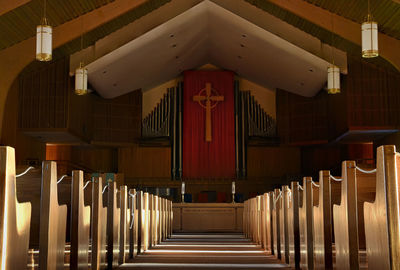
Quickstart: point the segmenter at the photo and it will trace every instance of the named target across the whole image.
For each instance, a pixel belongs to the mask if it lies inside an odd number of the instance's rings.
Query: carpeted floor
[[[201,269],[282,269],[290,269],[287,265],[283,264],[272,256],[267,254],[258,246],[254,244],[240,234],[216,234],[174,234],[172,238],[138,256],[130,263],[124,264],[119,268],[124,269]]]

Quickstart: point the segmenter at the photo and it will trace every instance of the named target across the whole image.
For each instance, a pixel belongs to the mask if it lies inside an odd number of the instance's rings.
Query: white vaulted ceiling
[[[204,1],[172,19],[98,59],[88,65],[89,81],[96,91],[105,98],[113,98],[137,89],[147,90],[180,75],[182,71],[199,67],[207,63],[211,63],[219,67],[236,72],[238,75],[268,88],[280,88],[304,96],[313,96],[326,84],[326,71],[329,63],[322,59],[261,28],[210,1]]]

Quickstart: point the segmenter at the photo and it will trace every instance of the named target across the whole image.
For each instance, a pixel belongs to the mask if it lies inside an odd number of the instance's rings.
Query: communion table
[[[243,232],[243,203],[173,203],[173,231],[176,232]]]

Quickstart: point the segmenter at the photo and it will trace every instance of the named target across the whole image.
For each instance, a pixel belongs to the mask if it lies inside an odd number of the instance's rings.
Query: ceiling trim
[[[333,13],[302,0],[267,0],[271,3],[316,25],[334,33],[348,40],[357,45],[361,46],[361,26],[360,24]],[[400,48],[400,40],[391,37],[382,33],[379,33],[379,47],[380,55],[394,66],[400,71],[400,55],[398,52],[398,48]],[[332,29],[332,20],[333,22],[333,32]],[[329,19],[326,18],[333,18]],[[361,51],[360,56],[361,58]]]

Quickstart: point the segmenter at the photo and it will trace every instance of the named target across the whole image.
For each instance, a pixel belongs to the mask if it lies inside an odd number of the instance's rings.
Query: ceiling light
[[[327,80],[328,81],[327,86],[327,90],[328,94],[336,94],[340,93],[340,71],[339,67],[336,66],[332,64],[332,65],[328,67],[328,72],[327,70],[328,75]]]
[[[88,93],[87,84],[87,69],[84,67],[83,62],[81,62],[79,68],[76,69],[75,74],[75,94],[80,95],[84,95]]]
[[[362,57],[367,58],[371,58],[376,57],[379,55],[378,46],[378,27],[377,22],[374,21],[372,16],[370,12],[370,5],[368,0],[368,14],[366,20],[362,24],[361,28],[362,32]]]
[[[332,25],[331,38],[331,53],[332,61],[330,65],[327,70],[327,89],[326,89],[328,94],[339,94],[340,92],[340,68],[334,64],[334,54],[333,50],[334,42],[334,34],[333,36],[334,31],[333,16],[332,14],[331,21]]]
[[[79,68],[76,69],[75,74],[75,94],[80,95],[84,95],[88,94],[87,84],[88,80],[88,72],[84,65],[83,61],[81,61],[80,64]],[[83,18],[82,16],[81,36],[81,52],[83,49]]]
[[[41,24],[37,26],[36,41],[36,59],[40,61],[51,61],[52,57],[52,28],[49,24],[46,17],[46,0],[44,2],[44,9],[43,16]]]

